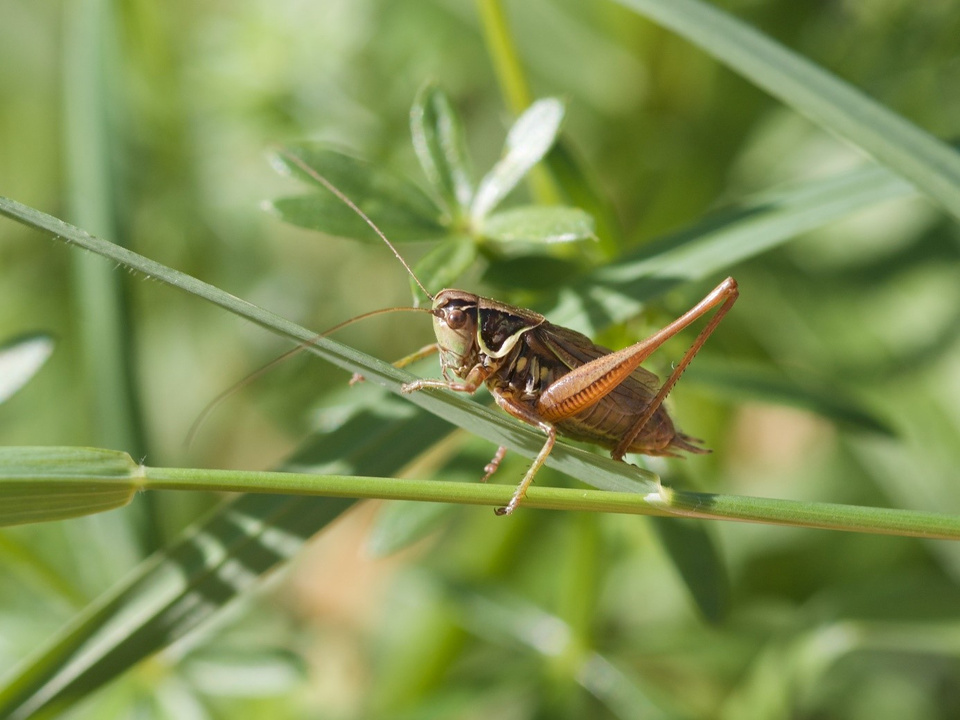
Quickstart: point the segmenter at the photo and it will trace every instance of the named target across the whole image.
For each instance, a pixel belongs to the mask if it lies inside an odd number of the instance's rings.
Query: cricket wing
[[[548,353],[569,370],[572,370],[604,356],[611,354],[611,350],[595,344],[586,336],[575,331],[548,323],[545,323],[530,333],[529,342],[541,344],[543,352]],[[639,366],[619,385],[608,395],[625,409],[630,408],[634,409],[645,407],[659,391],[660,382],[656,375]]]

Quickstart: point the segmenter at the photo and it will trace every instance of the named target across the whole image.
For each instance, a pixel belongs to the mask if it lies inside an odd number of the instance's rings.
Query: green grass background
[[[217,579],[242,597],[157,656],[106,684],[83,679],[74,690],[74,717],[436,717],[895,718],[952,718],[960,714],[959,549],[945,542],[723,523],[706,526],[729,577],[723,617],[707,623],[679,576],[669,526],[634,517],[528,512],[500,521],[488,509],[366,504],[354,509],[302,548],[290,526],[262,541],[294,559],[265,583],[250,583],[267,563],[222,564]],[[419,179],[408,131],[409,104],[427,79],[443,85],[462,115],[478,173],[494,163],[513,115],[494,69],[499,55],[484,38],[483,5],[449,2],[239,2],[226,5],[84,2],[0,6],[0,191],[319,331],[365,310],[409,302],[408,279],[385,248],[323,237],[284,225],[260,209],[262,202],[298,189],[266,162],[270,148],[302,139],[326,140]],[[716,492],[957,512],[960,457],[960,239],[954,218],[930,202],[910,197],[878,205],[728,269],[741,284],[742,298],[671,399],[681,426],[714,449],[712,456],[650,466],[678,486]],[[290,345],[190,297],[39,238],[6,220],[0,227],[0,341],[38,330],[57,336],[57,352],[31,384],[0,408],[0,444],[85,445],[123,449],[151,465],[259,469],[307,465],[350,470],[392,452],[390,469],[451,480],[475,480],[494,448],[463,434],[448,437],[442,424],[374,434],[362,411],[404,419],[407,407],[384,402],[374,388],[346,388],[347,374],[314,359],[293,360],[227,402],[184,448],[192,420],[217,393]],[[563,138],[609,203],[600,253],[624,253],[744,197],[858,168],[867,158],[690,45],[619,5],[537,1],[506,4],[511,40],[534,96],[559,95],[569,103]],[[879,0],[857,3],[725,2],[722,7],[942,139],[954,139],[960,126],[960,4]],[[99,517],[0,531],[0,673],[9,671],[123,578],[221,501],[214,494],[145,494],[129,508]],[[763,370],[863,409],[893,429],[889,436],[825,419],[823,400],[807,410],[786,407],[745,368]],[[417,315],[378,319],[343,332],[342,340],[385,360],[397,358],[430,341],[429,327]],[[670,289],[631,321],[602,330],[601,341],[622,346],[685,310],[720,277]],[[537,303],[539,292],[476,268],[462,283],[517,303]],[[339,432],[320,457],[308,447],[318,431]],[[511,455],[498,480],[520,477],[526,461]],[[684,349],[681,340],[652,364],[663,373]],[[572,483],[544,470],[539,485]]]

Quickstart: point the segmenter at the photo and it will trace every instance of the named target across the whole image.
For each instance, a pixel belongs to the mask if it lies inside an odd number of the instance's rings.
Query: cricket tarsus
[[[507,452],[507,448],[504,446],[499,446],[494,456],[488,464],[484,468],[485,473],[480,482],[485,483],[495,474]]]

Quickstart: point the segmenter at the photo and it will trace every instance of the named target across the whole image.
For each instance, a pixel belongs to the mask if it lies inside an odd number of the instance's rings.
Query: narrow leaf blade
[[[131,501],[141,486],[141,473],[139,467],[126,453],[102,449],[66,447],[0,447],[0,526],[53,521],[96,513],[124,506]]]
[[[596,239],[594,222],[592,217],[578,208],[557,206],[523,206],[495,213],[485,218],[481,226],[481,234],[486,238],[502,243],[516,243],[521,242],[546,244],[572,242],[589,239]]]
[[[437,85],[429,84],[420,91],[411,110],[411,131],[414,147],[421,165],[431,185],[443,200],[452,218],[456,218],[466,213],[473,194],[462,124],[448,96]]]
[[[458,278],[471,267],[477,257],[477,245],[468,237],[452,237],[442,242],[435,247],[416,264],[414,272],[426,288],[433,288],[434,292],[453,286]],[[425,305],[429,306],[430,300],[412,277],[409,282],[417,306]]]
[[[50,336],[43,334],[32,334],[12,339],[0,346],[0,403],[5,402],[31,379],[36,374],[53,352],[54,342]]]
[[[685,378],[695,383],[702,385],[713,395],[741,400],[749,399],[788,406],[810,411],[849,429],[889,436],[895,435],[889,424],[878,418],[840,388],[819,386],[811,380],[802,381],[790,378],[770,367],[756,363],[740,362],[717,363],[706,359],[691,366]]]
[[[956,217],[960,218],[960,153],[829,72],[712,5],[698,0],[618,0],[621,4],[676,32],[738,73],[822,126],[861,148],[877,160],[909,181]]]
[[[554,98],[547,98],[536,102],[520,117],[509,131],[506,142],[504,156],[482,180],[475,195],[471,212],[472,221],[477,224],[507,195],[536,163],[540,161],[549,150],[558,136],[565,110],[562,102]]]

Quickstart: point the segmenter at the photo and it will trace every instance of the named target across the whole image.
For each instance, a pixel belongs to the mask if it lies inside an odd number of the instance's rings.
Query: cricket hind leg
[[[715,307],[720,306],[692,344],[641,416],[626,434],[611,454],[612,459],[621,461],[643,429],[661,406],[669,393],[692,360],[734,304],[739,295],[737,283],[733,278],[728,277],[693,308],[653,336],[660,344],[701,317]],[[705,452],[689,442],[694,439],[677,432],[673,447],[685,450],[695,448],[692,452]]]
[[[551,452],[556,440],[557,433],[555,427],[512,399],[497,392],[493,392],[494,399],[503,410],[524,422],[539,428],[546,434],[547,438],[543,446],[517,487],[507,506],[495,508],[495,513],[499,516],[509,515],[517,508],[525,496],[537,473]],[[505,447],[499,447],[494,460],[498,467],[506,451]],[[489,478],[492,472],[488,472],[484,479]]]

